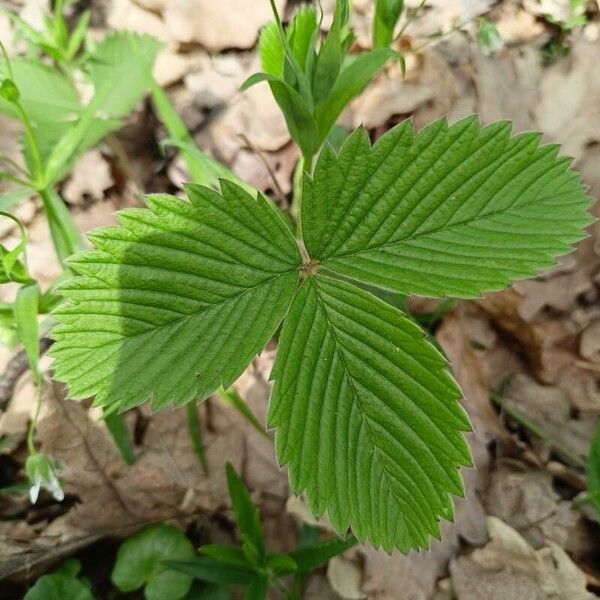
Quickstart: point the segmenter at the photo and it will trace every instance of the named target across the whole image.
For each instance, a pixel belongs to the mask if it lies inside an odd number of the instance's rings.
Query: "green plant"
[[[114,584],[121,592],[132,592],[143,587],[145,600],[179,600],[185,597],[192,585],[192,576],[173,570],[164,564],[165,560],[185,561],[193,558],[196,554],[193,546],[182,531],[174,527],[166,525],[153,525],[137,533],[123,542],[119,549],[111,577]]]
[[[404,0],[377,0],[373,28],[373,47],[376,48],[388,47],[392,43],[396,26],[404,9]]]
[[[121,227],[100,230],[89,236],[96,248],[71,259],[70,267],[79,274],[61,286],[66,302],[56,313],[55,375],[69,385],[73,398],[96,396],[96,405],[124,410],[150,399],[154,409],[203,400],[222,385],[227,388],[281,326],[268,424],[277,428],[276,449],[280,463],[288,465],[293,492],[305,492],[310,508],[317,516],[325,512],[341,535],[350,527],[358,539],[389,550],[428,547],[430,536],[439,537],[439,518],[453,518],[452,496],[464,493],[458,467],[472,463],[463,434],[471,425],[459,403],[460,391],[447,370],[446,360],[424,337],[421,329],[398,310],[354,284],[371,285],[396,292],[467,298],[506,287],[513,279],[531,276],[571,248],[591,219],[586,210],[591,203],[567,158],[559,158],[557,145],[540,146],[540,135],[529,133],[511,136],[509,122],[499,122],[483,127],[473,116],[451,125],[441,119],[415,134],[409,121],[396,126],[372,146],[364,129],[355,130],[337,154],[326,145],[320,154],[313,175],[304,173],[302,208],[302,250],[275,208],[260,194],[255,198],[231,182],[222,180],[220,192],[190,184],[187,202],[162,194],[147,197],[148,208],[120,212]]]
[[[90,584],[87,579],[78,577],[81,569],[81,563],[77,560],[69,559],[55,571],[51,574],[45,575],[39,578],[31,589],[25,595],[24,600],[94,600],[90,588]]]
[[[242,543],[241,547],[222,544],[213,544],[200,547],[199,552],[203,555],[192,560],[168,560],[167,565],[200,580],[227,590],[233,585],[240,585],[246,588],[245,599],[250,600],[261,600],[265,598],[269,588],[274,588],[284,595],[287,600],[299,600],[307,576],[310,572],[356,544],[356,538],[320,540],[320,531],[316,528],[305,528],[301,534],[298,548],[289,554],[267,554],[266,543],[258,511],[252,502],[248,491],[232,466],[228,464],[226,468],[229,492]],[[291,578],[291,587],[285,587],[283,580]]]
[[[271,2],[276,21],[266,26],[261,34],[259,51],[264,72],[253,75],[242,85],[243,90],[264,81],[270,85],[272,92],[284,115],[291,135],[302,151],[305,171],[311,172],[314,158],[346,105],[364,89],[373,77],[390,58],[400,55],[385,46],[353,56],[349,52],[355,37],[348,25],[350,8],[348,0],[337,0],[331,29],[323,42],[319,47],[320,26],[316,10],[309,7],[301,8],[296,14],[288,27],[284,29],[274,4]]]
[[[99,142],[105,135],[120,128],[122,121],[149,88],[152,80],[151,69],[160,44],[152,38],[125,34],[110,35],[98,44],[83,44],[90,14],[84,14],[73,32],[69,32],[63,14],[63,1],[55,2],[53,14],[47,15],[43,31],[36,31],[10,12],[10,17],[30,42],[29,55],[36,58],[17,56],[10,60],[0,43],[0,112],[19,121],[23,130],[21,144],[23,150],[22,165],[5,156],[0,156],[0,180],[16,187],[0,195],[0,213],[16,222],[21,232],[21,241],[12,251],[0,246],[2,265],[0,283],[15,282],[20,285],[15,302],[0,305],[1,324],[7,340],[17,337],[26,350],[38,390],[38,408],[31,423],[28,438],[30,461],[26,470],[32,485],[32,499],[37,498],[40,487],[47,487],[57,498],[62,495],[50,460],[35,450],[34,437],[41,400],[41,376],[38,368],[40,331],[45,334],[48,328],[48,321],[40,327],[38,316],[49,313],[56,304],[58,297],[52,287],[43,293],[27,271],[25,229],[13,215],[7,212],[19,201],[36,193],[42,199],[56,253],[62,264],[74,252],[83,248],[83,239],[57,189],[59,182],[66,176],[81,153]],[[124,426],[119,415],[113,415],[107,421],[127,460],[134,459],[127,437],[123,437]],[[80,97],[74,82],[77,72],[93,90],[87,103]],[[42,61],[44,54],[53,59],[52,66]],[[113,89],[122,89],[119,95]]]
[[[586,467],[587,483],[587,499],[594,507],[600,518],[600,424],[598,424],[595,431],[590,448],[589,455]]]

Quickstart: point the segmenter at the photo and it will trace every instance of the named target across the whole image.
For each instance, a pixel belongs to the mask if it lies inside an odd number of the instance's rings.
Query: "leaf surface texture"
[[[189,203],[167,195],[148,196],[148,209],[133,209],[120,213],[121,228],[102,229],[89,236],[97,249],[81,254],[69,263],[80,275],[63,285],[62,292],[68,302],[55,313],[60,323],[54,330],[55,376],[69,384],[72,396],[79,398],[95,395],[97,405],[129,408],[152,398],[154,408],[204,399],[221,385],[229,386],[272,336],[283,317],[296,288],[300,255],[291,232],[262,195],[256,200],[234,184],[222,180],[222,195],[202,186],[188,186]]]

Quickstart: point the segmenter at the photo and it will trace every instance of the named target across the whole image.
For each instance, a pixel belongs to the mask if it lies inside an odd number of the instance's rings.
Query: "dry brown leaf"
[[[441,32],[448,32],[454,27],[460,26],[487,12],[494,3],[494,0],[427,0],[427,9],[422,15],[412,23],[408,32],[413,37],[425,37]],[[421,0],[407,0],[406,5],[412,8],[416,8],[421,4]]]
[[[447,313],[436,333],[436,337],[451,363],[456,379],[460,384],[464,395],[463,404],[473,424],[473,432],[469,434],[471,444],[476,460],[481,453],[481,465],[476,462],[476,466],[484,466],[488,459],[486,452],[475,452],[473,446],[478,445],[485,448],[490,441],[504,435],[504,429],[489,399],[489,387],[483,366],[471,344],[472,339],[468,334],[462,318],[465,313],[463,307],[457,310]]]
[[[131,467],[127,467],[105,429],[91,419],[84,407],[79,403],[64,399],[56,385],[49,390],[46,402],[52,412],[39,423],[39,439],[43,449],[61,465],[59,473],[67,493],[77,495],[81,502],[69,512],[69,522],[76,527],[89,533],[124,535],[150,522],[168,519],[181,515],[180,507],[186,488],[174,484],[165,473],[140,461]]]
[[[412,113],[419,107],[434,98],[435,92],[431,87],[415,82],[402,79],[399,73],[393,72],[392,77],[386,72],[372,82],[362,95],[352,103],[351,107],[353,114],[353,124],[355,128],[361,125],[371,129],[385,125],[392,116],[406,115]]]
[[[600,362],[600,320],[598,319],[591,322],[583,331],[580,338],[579,353],[584,358],[596,362]]]
[[[591,600],[595,597],[586,588],[586,580],[585,576],[562,549],[553,542],[549,542],[548,546],[536,551],[518,532],[496,517],[489,517],[487,521],[490,541],[484,548],[476,550],[468,557],[461,557],[451,565],[452,580],[458,600],[480,600],[492,598],[504,599],[515,598],[532,598],[548,600]]]
[[[570,55],[546,70],[540,86],[540,101],[535,112],[539,127],[549,138],[562,144],[562,154],[573,157],[577,161],[583,158],[588,147],[600,142],[600,103],[593,100],[600,96],[600,74],[597,66],[600,59],[600,41],[592,42],[587,41],[580,35],[575,35]]]
[[[88,200],[98,201],[103,199],[105,191],[114,184],[109,165],[98,149],[92,149],[83,154],[77,161],[71,171],[69,178],[63,187],[62,194],[64,199],[68,202],[75,205],[80,204]]]
[[[458,99],[462,94],[460,83],[444,58],[435,51],[430,51],[419,58],[419,62],[411,72],[408,79],[432,91],[432,100],[418,107],[414,114],[414,121],[417,129],[421,129],[435,119],[448,115],[452,110]]]
[[[573,510],[571,502],[563,501],[554,489],[551,475],[544,471],[530,469],[522,465],[500,462],[497,470],[491,474],[490,483],[486,493],[485,506],[487,514],[498,517],[515,529],[535,548],[543,546],[546,540],[551,540],[573,553],[583,554],[593,551],[593,543],[581,520],[580,513]]]
[[[204,55],[199,59],[199,67],[187,75],[184,80],[185,86],[193,95],[195,104],[204,109],[212,109],[224,105],[235,97],[239,92],[239,88],[250,73],[250,68],[246,57],[234,53],[214,56]]]
[[[499,11],[494,22],[503,40],[507,44],[522,44],[533,41],[538,41],[537,38],[545,37],[546,29],[543,24],[536,19],[534,15],[527,11],[522,9],[518,3],[510,3],[504,2],[499,5]]]
[[[123,30],[132,31],[142,34],[149,34],[166,43],[171,40],[170,33],[162,19],[155,13],[140,7],[137,3],[130,0],[110,0],[107,16],[107,23],[110,28],[117,30]]]
[[[484,123],[505,119],[513,120],[513,128],[516,132],[534,129],[533,110],[538,101],[538,87],[542,72],[541,67],[541,53],[534,47],[527,46],[522,48],[508,49],[499,56],[487,57],[481,52],[477,51],[474,55],[475,83],[478,95],[478,111]]]
[[[216,147],[216,155],[220,156],[227,165],[233,163],[237,155],[246,144],[240,136],[245,136],[257,150],[273,152],[281,149],[288,144],[290,138],[284,118],[267,85],[259,85],[252,88],[231,103],[227,107],[210,125],[207,132],[212,143],[207,145]]]
[[[186,43],[197,42],[213,53],[230,48],[250,48],[255,44],[261,27],[272,18],[271,8],[268,2],[257,2],[253,0],[221,0],[217,3],[213,0],[180,0],[164,4],[163,17],[172,39]],[[281,14],[285,6],[285,0],[276,0],[277,7]]]
[[[329,561],[327,569],[327,577],[332,588],[338,595],[347,600],[359,600],[366,597],[361,589],[361,580],[362,576],[360,567],[354,562],[342,556],[337,556]]]
[[[524,0],[523,4],[526,10],[533,14],[548,17],[555,21],[562,22],[566,21],[573,13],[573,2],[570,0]],[[585,10],[585,5],[581,4],[575,14],[582,14]]]
[[[540,385],[528,375],[518,374],[509,381],[503,395],[503,402],[504,406],[517,412],[522,415],[545,434],[544,438],[548,444],[556,449],[563,448],[581,462],[585,461],[593,433],[595,424],[593,420],[588,418],[578,419],[571,418],[571,403],[567,394],[557,387]]]
[[[326,576],[319,574],[311,576],[304,590],[304,594],[303,598],[306,600],[339,600],[340,596],[333,590]]]

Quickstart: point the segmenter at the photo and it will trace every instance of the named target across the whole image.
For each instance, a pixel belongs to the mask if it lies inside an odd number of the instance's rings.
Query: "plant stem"
[[[189,433],[195,453],[198,458],[204,473],[207,477],[209,474],[209,470],[201,434],[200,421],[198,414],[198,407],[195,402],[191,402],[186,405],[187,417],[187,425]]]
[[[34,438],[37,428],[37,424],[41,410],[42,402],[42,380],[37,380],[36,385],[37,389],[36,406],[35,412],[30,424],[28,431],[27,438],[27,443],[28,451],[30,455],[36,454],[37,450],[36,450]]]

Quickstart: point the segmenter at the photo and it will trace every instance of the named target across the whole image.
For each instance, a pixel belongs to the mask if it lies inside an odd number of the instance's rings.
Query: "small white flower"
[[[64,493],[57,477],[51,460],[44,453],[36,453],[28,457],[25,468],[28,477],[31,483],[29,494],[31,502],[35,504],[38,498],[40,490],[43,488],[49,491],[58,502],[64,500]]]

